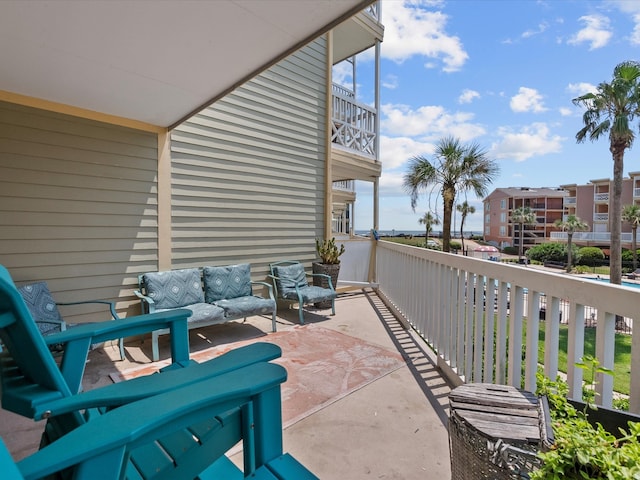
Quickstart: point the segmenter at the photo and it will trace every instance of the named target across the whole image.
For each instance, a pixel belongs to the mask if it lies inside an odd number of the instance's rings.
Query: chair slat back
[[[15,382],[18,376],[22,376],[25,383],[26,382],[42,388],[34,391],[44,392],[40,389],[57,392],[62,396],[72,396],[70,391],[36,324],[16,287],[10,274],[4,266],[0,265],[0,339],[13,361],[4,360],[0,369],[0,375],[3,385],[2,392],[3,398],[11,388],[6,382]]]

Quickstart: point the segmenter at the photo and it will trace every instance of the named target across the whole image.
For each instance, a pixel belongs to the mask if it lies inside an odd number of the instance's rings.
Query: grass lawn
[[[402,244],[412,246],[417,246],[424,247],[425,241],[425,237],[423,236],[419,237],[415,236],[411,238],[405,237],[406,238],[400,237],[383,237],[382,239],[384,240]]]
[[[613,389],[617,392],[629,395],[630,385],[631,344],[632,338],[630,335],[619,334],[615,333],[614,375]],[[559,352],[558,369],[563,372],[567,373],[567,357],[568,327],[561,324],[559,334]],[[584,354],[595,356],[595,328],[585,328],[585,339]],[[544,360],[544,347],[545,323],[540,321],[539,346],[539,358]],[[591,371],[584,371],[584,381],[589,384],[592,380]]]

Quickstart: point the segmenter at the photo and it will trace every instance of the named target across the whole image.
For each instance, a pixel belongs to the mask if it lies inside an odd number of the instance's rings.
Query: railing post
[[[560,299],[556,297],[547,298],[545,321],[545,356],[544,360],[545,370],[545,374],[548,378],[553,379],[557,378],[558,368],[559,336],[560,322]]]
[[[493,377],[494,363],[494,315],[496,301],[495,292],[495,279],[491,278],[487,278],[485,289],[486,293],[485,298],[485,302],[484,321],[485,325],[484,332],[484,354],[483,381],[486,383],[492,383],[494,379]]]
[[[571,301],[568,323],[567,374],[567,380],[569,388],[569,398],[580,400],[582,399],[582,389],[583,371],[574,365],[582,360],[584,349],[584,306]]]
[[[614,366],[615,334],[615,323],[616,319],[614,314],[598,310],[597,314],[596,335],[596,357],[603,367],[613,370]],[[596,403],[611,409],[613,397],[613,378],[610,374],[597,373],[595,378],[596,386]]]
[[[536,291],[528,291],[528,308],[526,342],[525,367],[525,382],[524,386],[525,390],[532,391],[536,391],[536,377],[538,362],[539,321],[539,313],[540,293]]]
[[[516,286],[512,291],[510,319],[509,324],[509,343],[508,366],[508,383],[513,386],[521,388],[522,372],[521,362],[522,348],[522,327],[524,303],[524,291],[522,287]]]

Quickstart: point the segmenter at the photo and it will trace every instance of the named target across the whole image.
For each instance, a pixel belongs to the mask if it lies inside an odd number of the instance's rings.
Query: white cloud
[[[480,96],[479,92],[473,90],[467,89],[465,89],[459,97],[458,99],[458,103],[463,104],[467,103],[471,103],[475,98],[480,98]]]
[[[528,30],[524,32],[520,35],[524,38],[528,38],[537,35],[541,34],[547,30],[549,26],[547,22],[541,22],[537,27],[537,29]]]
[[[444,64],[442,69],[447,72],[458,71],[469,58],[458,36],[447,35],[446,28],[448,16],[438,11],[427,10],[427,7],[441,6],[441,2],[415,1],[407,1],[385,2],[382,11],[382,22],[385,26],[385,36],[381,51],[382,56],[398,63],[417,55],[439,60]],[[434,62],[427,62],[426,67],[430,69]]]
[[[590,45],[589,49],[592,50],[606,46],[611,38],[613,34],[611,30],[609,18],[602,15],[594,14],[580,17],[579,20],[586,25],[568,40],[568,43],[574,45],[579,45],[583,43],[589,43]]]
[[[635,23],[634,29],[631,35],[630,39],[632,44],[635,45],[640,45],[640,14],[633,15],[633,19]]]
[[[393,170],[402,166],[411,158],[418,155],[428,155],[434,152],[434,144],[427,142],[422,142],[406,137],[395,137],[381,136],[380,141],[380,145],[381,161],[384,171]]]
[[[346,87],[352,90],[353,84],[353,72],[351,64],[347,62],[341,62],[333,66],[332,71],[332,80],[333,82]]]
[[[574,111],[572,109],[564,107],[559,108],[559,110],[560,116],[570,116],[572,115]]]
[[[572,94],[581,95],[588,93],[596,93],[597,89],[595,85],[585,82],[581,82],[579,83],[570,83],[567,87],[567,91]]]
[[[399,84],[398,77],[395,75],[390,74],[385,76],[385,77],[382,81],[382,86],[384,87],[392,90],[397,88]]]
[[[558,135],[553,135],[548,126],[544,123],[534,123],[524,127],[519,131],[514,131],[508,127],[501,127],[498,131],[498,135],[503,138],[491,146],[490,154],[499,159],[512,159],[519,163],[533,157],[553,153],[559,153],[562,149],[562,142],[566,139]]]
[[[410,106],[386,104],[380,107],[384,116],[381,122],[381,129],[385,134],[402,136],[417,137],[424,141],[434,141],[444,136],[451,135],[458,137],[461,141],[466,142],[476,138],[486,133],[485,128],[479,124],[472,122],[475,114],[467,112],[458,112],[452,113],[448,112],[441,106],[423,106],[413,110]]]
[[[524,87],[519,87],[519,93],[512,97],[510,103],[511,109],[515,112],[529,112],[540,113],[548,110],[544,107],[543,100],[543,96],[535,89]]]

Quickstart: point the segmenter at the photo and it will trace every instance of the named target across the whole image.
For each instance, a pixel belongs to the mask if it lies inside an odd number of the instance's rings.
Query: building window
[[[501,226],[500,229],[500,236],[504,236],[503,237],[507,235],[506,230],[506,226]]]
[[[485,217],[485,224],[490,224],[490,214],[486,214]]]
[[[490,233],[490,226],[486,225],[484,231],[485,235],[489,235]]]
[[[500,204],[500,208],[504,210],[505,209],[507,208],[507,199],[501,199]]]
[[[507,216],[506,212],[502,212],[500,216],[500,222],[503,223],[507,223]]]

